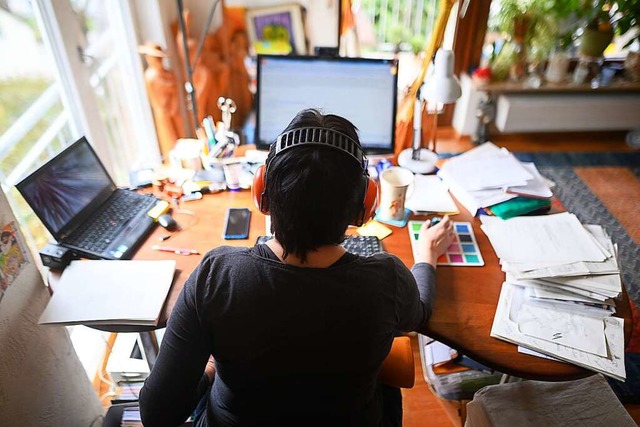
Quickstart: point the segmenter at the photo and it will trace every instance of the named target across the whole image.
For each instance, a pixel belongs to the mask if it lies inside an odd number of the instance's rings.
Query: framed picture
[[[297,4],[286,4],[278,6],[247,9],[246,14],[247,31],[252,48],[256,54],[292,54],[303,55],[307,54],[306,41],[302,16],[301,6]]]

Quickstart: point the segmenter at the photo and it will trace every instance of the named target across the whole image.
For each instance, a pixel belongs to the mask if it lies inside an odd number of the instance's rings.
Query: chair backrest
[[[394,337],[394,339],[391,350],[383,362],[379,375],[379,378],[382,383],[391,386],[405,388],[412,388],[415,383],[415,371],[413,350],[412,350],[410,338],[406,336]]]

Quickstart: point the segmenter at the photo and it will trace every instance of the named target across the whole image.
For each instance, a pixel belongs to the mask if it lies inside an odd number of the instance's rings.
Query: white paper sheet
[[[515,157],[509,154],[493,157],[488,157],[469,159],[463,162],[459,161],[451,164],[447,163],[442,168],[448,175],[453,180],[465,189],[470,191],[488,189],[501,189],[511,186],[524,186],[534,177],[522,165]]]
[[[506,221],[496,217],[482,216],[482,228],[489,238],[499,258],[505,261],[517,263],[536,262],[551,262],[555,261],[569,263],[584,261],[603,262],[607,257],[593,241],[592,237],[573,214],[566,212],[561,214],[512,218]]]
[[[560,344],[587,352],[605,357],[607,356],[603,319],[581,315],[574,313],[546,308],[528,303],[523,303],[519,311],[519,316],[517,320],[519,331],[524,334],[551,342]]]
[[[506,282],[516,284],[522,286],[531,287],[539,289],[560,290],[571,294],[575,294],[591,298],[598,301],[603,302],[610,298],[610,297],[584,289],[560,284],[549,281],[546,279],[522,279],[520,280],[516,279],[512,273],[506,273]]]
[[[458,356],[458,351],[444,344],[437,341],[433,341],[425,346],[425,358],[428,365],[434,365],[449,361],[453,359]]]
[[[413,191],[407,199],[405,203],[406,207],[417,213],[457,214],[459,212],[455,203],[451,197],[446,186],[438,176],[432,175],[421,175],[417,174],[414,178],[414,187]]]
[[[520,196],[540,198],[551,198],[553,195],[547,180],[540,174],[534,163],[528,162],[522,162],[522,164],[528,172],[532,175],[532,179],[527,181],[526,185],[522,186],[516,186],[506,187],[504,191]]]
[[[529,348],[522,346],[519,345],[517,348],[519,353],[526,354],[533,356],[542,358],[552,360],[559,362],[565,363],[564,361],[537,351],[529,349]]]
[[[604,374],[623,381],[626,379],[626,375],[624,359],[624,346],[623,319],[616,317],[611,317],[604,319],[605,325],[605,334],[607,346],[608,356],[603,357],[559,344],[550,342],[520,333],[515,322],[509,318],[511,298],[513,292],[517,287],[504,282],[491,331],[491,336],[524,346],[529,348]]]
[[[481,159],[491,158],[505,156],[511,156],[507,149],[501,149],[492,143],[488,142],[481,145],[448,160],[443,167],[439,170],[438,175],[449,189],[452,195],[470,212],[474,217],[479,209],[509,200],[518,196],[514,194],[505,193],[502,188],[498,188],[473,191],[465,187],[456,181],[456,171],[464,170],[464,163],[471,162]]]

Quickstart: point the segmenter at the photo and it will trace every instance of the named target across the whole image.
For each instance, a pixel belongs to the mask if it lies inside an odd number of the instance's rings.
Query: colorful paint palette
[[[484,262],[474,234],[472,225],[468,222],[453,222],[455,234],[453,241],[446,251],[438,260],[438,265],[463,266],[483,266]],[[416,246],[420,230],[424,221],[409,221],[408,226],[413,253],[415,259],[416,250]]]

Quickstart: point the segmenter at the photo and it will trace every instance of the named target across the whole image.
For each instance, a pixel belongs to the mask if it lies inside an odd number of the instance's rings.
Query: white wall
[[[19,426],[50,426],[87,427],[100,424],[99,419],[103,412],[101,405],[73,348],[66,329],[62,327],[41,326],[36,323],[50,298],[48,289],[44,284],[40,272],[22,242],[25,260],[14,280],[0,298],[0,425],[8,427]],[[4,193],[0,190],[0,229],[12,222],[17,223]],[[23,242],[22,235],[18,232],[18,240]]]

